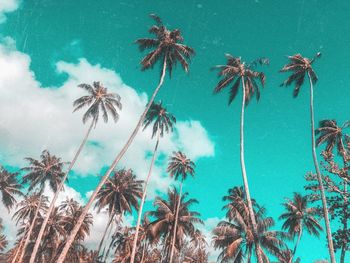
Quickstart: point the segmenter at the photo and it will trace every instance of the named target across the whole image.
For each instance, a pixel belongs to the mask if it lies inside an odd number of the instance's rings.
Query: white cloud
[[[19,4],[19,0],[1,0],[0,3],[0,23],[2,23],[7,20],[6,19],[5,13],[13,12],[14,11],[18,8]]]

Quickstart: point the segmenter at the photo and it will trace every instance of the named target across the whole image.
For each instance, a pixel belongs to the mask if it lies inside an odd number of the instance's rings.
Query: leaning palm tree
[[[83,140],[73,158],[63,178],[61,183],[58,187],[51,202],[47,213],[38,235],[33,251],[30,261],[30,263],[34,263],[37,252],[40,244],[42,240],[43,235],[51,213],[54,209],[55,203],[62,188],[69,174],[77,160],[82,150],[86,143],[92,129],[98,123],[100,113],[101,111],[104,122],[108,122],[108,114],[111,115],[115,122],[117,122],[119,116],[117,109],[121,110],[122,106],[120,99],[120,95],[112,93],[108,93],[108,89],[99,82],[93,82],[93,85],[85,84],[81,84],[77,86],[87,91],[88,95],[83,96],[78,99],[74,101],[73,106],[75,107],[74,112],[88,106],[88,109],[83,116],[83,123],[86,123],[90,118],[91,122]]]
[[[311,129],[312,151],[313,160],[315,168],[320,191],[321,195],[323,210],[323,214],[325,221],[326,231],[327,235],[328,247],[331,263],[335,263],[334,246],[333,247],[332,233],[329,219],[329,215],[325,193],[322,178],[317,159],[315,137],[314,109],[313,100],[313,85],[317,83],[318,78],[312,67],[312,65],[316,59],[320,57],[322,53],[318,52],[312,59],[305,58],[298,54],[292,56],[288,56],[290,63],[286,64],[281,70],[281,72],[293,72],[280,86],[288,86],[292,84],[295,85],[293,94],[294,98],[298,96],[300,89],[304,82],[306,75],[309,79],[310,91],[310,109]]]
[[[38,189],[39,198],[42,198],[42,194],[47,184],[53,192],[56,192],[64,176],[62,169],[65,164],[60,158],[56,156],[51,154],[48,150],[44,150],[41,155],[39,160],[29,157],[24,159],[29,162],[29,166],[24,167],[22,170],[27,173],[23,177],[23,184],[29,184],[28,192]],[[26,250],[29,241],[32,235],[31,231],[37,222],[36,223],[37,217],[35,216],[31,222],[30,230],[27,236],[26,242],[24,243],[22,256]],[[34,214],[39,215],[40,206],[37,207],[38,211]],[[41,201],[38,202],[41,203]]]
[[[131,169],[127,170],[122,168],[121,170],[115,171],[113,175],[100,190],[97,196],[97,200],[95,206],[98,210],[99,213],[103,208],[108,207],[109,219],[104,232],[97,251],[99,253],[103,244],[107,231],[110,227],[116,215],[122,216],[127,213],[131,214],[133,208],[137,210],[139,207],[138,203],[138,199],[142,197],[142,187],[143,181],[139,180],[136,180],[136,176]]]
[[[248,180],[246,173],[244,154],[244,111],[246,106],[255,94],[258,101],[260,97],[260,92],[257,80],[259,80],[263,87],[265,83],[265,75],[261,72],[255,71],[255,67],[259,64],[268,64],[268,60],[265,58],[258,59],[248,64],[242,61],[240,57],[234,57],[227,53],[227,63],[224,65],[219,65],[215,67],[219,70],[218,75],[221,79],[215,88],[213,93],[218,93],[230,85],[229,100],[230,105],[236,97],[240,86],[242,83],[242,95],[240,127],[240,158],[242,174],[245,192],[247,197],[249,212],[255,235],[257,231],[257,225],[255,221],[255,217],[253,211],[253,207],[251,201]],[[259,263],[263,263],[260,253],[260,249],[256,247],[257,258]]]
[[[193,177],[195,172],[194,170],[195,166],[194,162],[187,158],[185,154],[179,151],[178,152],[174,152],[172,157],[171,157],[168,165],[167,172],[169,172],[170,176],[175,178],[176,181],[180,176],[181,178],[179,197],[177,203],[174,228],[169,262],[172,263],[173,256],[175,248],[176,238],[177,234],[178,216],[180,206],[182,191],[183,183],[189,174]]]
[[[139,211],[138,212],[138,216],[132,252],[130,263],[134,263],[135,255],[136,255],[137,243],[140,225],[142,216],[143,208],[147,192],[147,189],[152,171],[153,166],[156,158],[156,153],[158,148],[160,137],[163,137],[164,132],[169,132],[173,130],[173,126],[177,119],[163,107],[161,102],[157,103],[153,103],[146,115],[144,123],[144,130],[153,122],[152,134],[152,138],[156,135],[156,142],[148,174],[145,183]]]
[[[350,127],[350,121],[345,122],[342,126],[338,126],[336,120],[323,120],[319,122],[319,128],[315,132],[318,137],[316,140],[316,147],[322,144],[326,144],[325,151],[328,154],[332,154],[335,147],[337,152],[341,156],[343,160],[344,169],[348,169],[347,165],[349,156],[346,146],[347,135],[344,133],[344,129]],[[343,200],[344,214],[346,215],[346,209],[348,202],[347,184],[347,179],[343,179]],[[348,239],[346,235],[342,239],[341,251],[340,262],[344,262],[347,248]],[[346,216],[342,221],[343,227],[343,231],[346,232],[348,228],[347,220]]]
[[[17,195],[22,196],[21,187],[17,180],[18,173],[12,173],[6,170],[4,167],[0,166],[0,192],[2,196],[2,202],[7,209],[10,210],[16,202],[15,195]]]
[[[176,221],[178,222],[175,235],[176,237],[176,246],[179,251],[181,249],[184,238],[186,237],[190,239],[194,237],[196,229],[194,224],[203,223],[198,212],[194,211],[191,211],[190,207],[199,202],[195,199],[188,199],[188,192],[181,195],[176,189],[168,190],[167,196],[167,200],[157,196],[154,203],[156,210],[147,212],[147,216],[154,219],[148,226],[148,231],[149,239],[156,243],[158,241],[163,237],[163,255],[167,263],[170,262],[170,254],[173,247],[173,239]],[[178,204],[180,199],[180,206]]]
[[[186,73],[189,68],[188,62],[194,53],[193,49],[183,44],[183,38],[179,29],[176,29],[171,31],[164,25],[159,17],[155,15],[150,16],[155,19],[156,25],[152,26],[149,31],[156,36],[155,38],[139,39],[136,42],[142,51],[146,49],[153,48],[154,50],[147,54],[141,62],[142,70],[146,70],[152,67],[158,61],[160,61],[162,68],[161,74],[159,82],[150,99],[135,128],[126,143],[116,157],[104,175],[95,189],[87,203],[81,216],[78,221],[77,225],[72,232],[60,257],[56,263],[62,263],[66,255],[70,245],[71,245],[78,230],[79,226],[83,221],[83,219],[88,212],[94,201],[99,191],[126,152],[136,136],[144,121],[146,115],[154,100],[164,81],[166,70],[171,74],[173,66],[179,61]]]
[[[302,235],[304,228],[311,235],[319,236],[319,232],[323,229],[315,216],[317,214],[317,210],[314,208],[309,208],[307,196],[303,196],[298,193],[294,193],[293,200],[288,199],[283,205],[286,211],[278,218],[284,220],[282,227],[283,230],[287,230],[288,232],[293,238],[297,235],[298,237],[292,252],[291,261],[292,263],[294,257]]]

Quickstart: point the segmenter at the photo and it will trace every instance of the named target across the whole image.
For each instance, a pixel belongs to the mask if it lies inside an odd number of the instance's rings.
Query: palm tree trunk
[[[112,238],[107,250],[105,255],[104,258],[103,262],[107,262],[106,261],[108,257],[112,246],[115,240],[115,235],[112,235]],[[103,259],[103,254],[102,257]]]
[[[138,237],[141,222],[143,207],[145,200],[147,192],[147,188],[149,183],[150,177],[152,173],[152,169],[156,158],[156,154],[158,147],[160,136],[160,132],[158,129],[157,135],[157,139],[153,154],[149,171],[146,179],[142,197],[139,210],[138,212],[138,216],[136,228],[135,235],[133,242],[133,247],[131,256],[130,263],[134,263],[136,253]]]
[[[38,205],[34,215],[34,217],[32,221],[23,246],[22,253],[21,251],[20,256],[18,262],[22,262],[26,251],[27,245],[29,244],[30,238],[32,232],[38,216],[41,204],[42,199],[42,195],[41,194],[38,201]]]
[[[347,183],[344,179],[343,185],[344,183],[344,192],[343,217],[343,232],[346,233],[348,227],[347,226],[347,222],[348,218],[347,209],[348,204],[347,195]],[[347,249],[347,245],[348,241],[346,237],[348,236],[346,234],[341,248],[341,252],[340,263],[344,263],[345,261],[345,257]]]
[[[300,242],[300,241],[302,234],[302,224],[300,230],[301,231],[299,231],[297,240],[294,248],[293,251],[290,261],[290,263],[293,263],[293,259],[296,253],[297,248]]]
[[[100,251],[106,236],[108,230],[113,220],[114,214],[112,211],[108,211],[110,212],[109,220],[107,224],[102,237],[98,247],[97,254],[98,256],[100,253]]]
[[[11,263],[15,263],[18,261],[16,260],[18,256],[21,251],[25,238],[25,236],[23,236],[23,237],[18,245],[18,248],[11,262]],[[27,230],[27,227],[26,225],[25,231],[24,234]]]
[[[122,149],[116,157],[111,165],[105,174],[100,181],[98,185],[92,194],[88,202],[84,208],[75,226],[71,232],[67,240],[66,244],[61,253],[56,263],[63,263],[64,260],[68,252],[69,248],[73,242],[78,231],[84,220],[98,193],[107,180],[114,169],[126,152],[136,136],[143,123],[144,119],[156,96],[162,85],[163,84],[167,66],[166,61],[166,56],[164,56],[163,68],[158,86],[157,86],[152,95],[150,100],[147,105],[131,135]]]
[[[245,87],[244,76],[242,76],[242,91],[243,89],[242,96],[241,114],[240,127],[240,157],[242,173],[243,180],[245,192],[247,200],[249,213],[255,238],[256,240],[257,238],[257,225],[250,195],[249,186],[246,171],[244,153],[244,114],[245,106],[246,92]],[[260,249],[260,244],[257,242],[255,245],[255,250],[257,258],[258,263],[263,263],[263,261]]]
[[[35,259],[37,253],[44,233],[45,229],[55,205],[55,203],[65,182],[67,178],[69,173],[73,167],[84,146],[86,143],[94,124],[94,123],[93,119],[87,132],[72,161],[69,166],[67,171],[62,179],[62,180],[57,189],[51,202],[42,225],[41,226],[32,254],[31,253],[30,263],[34,263]]]
[[[180,188],[179,196],[177,205],[175,218],[174,231],[172,241],[171,249],[170,254],[170,258],[169,263],[172,263],[176,240],[177,232],[178,219],[180,206],[181,200],[182,191],[183,181],[181,181]]]
[[[326,230],[328,245],[329,252],[331,263],[335,263],[336,261],[335,259],[333,243],[328,211],[326,198],[322,179],[317,159],[316,150],[315,139],[314,118],[313,96],[313,86],[311,78],[309,73],[308,72],[308,76],[310,84],[310,107],[311,123],[312,145],[312,154],[315,167],[317,176],[318,184],[319,184],[322,202],[323,209],[323,213],[325,221]]]

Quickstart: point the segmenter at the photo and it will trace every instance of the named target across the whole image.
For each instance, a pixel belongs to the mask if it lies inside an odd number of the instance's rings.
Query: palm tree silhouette
[[[19,195],[19,196],[23,195],[20,189],[21,189],[21,185],[18,183],[17,179],[18,173],[12,173],[6,170],[4,167],[0,166],[0,191],[2,198],[2,202],[4,205],[8,210],[8,211],[13,207],[16,202],[15,195]]]
[[[149,31],[157,37],[154,39],[139,39],[135,41],[140,46],[141,51],[150,48],[154,48],[154,50],[147,54],[141,62],[142,70],[150,69],[158,61],[160,61],[162,68],[159,82],[150,99],[135,128],[126,143],[116,157],[109,168],[101,179],[88,201],[81,216],[78,221],[77,225],[73,230],[57,262],[58,263],[63,263],[70,245],[71,245],[80,225],[82,222],[84,217],[88,212],[94,201],[99,191],[126,152],[136,136],[143,123],[147,113],[151,106],[158,92],[163,84],[167,68],[169,73],[171,76],[173,65],[174,67],[178,60],[186,72],[188,72],[188,62],[190,58],[194,53],[193,49],[183,44],[183,38],[179,29],[176,29],[171,31],[164,25],[159,17],[155,15],[150,15],[156,21],[156,25],[152,26]]]
[[[310,89],[310,109],[311,129],[312,149],[312,153],[314,165],[316,170],[317,178],[321,194],[322,203],[327,235],[328,247],[331,263],[335,263],[334,246],[333,247],[332,233],[329,219],[329,215],[325,193],[321,175],[317,159],[316,151],[315,134],[314,109],[313,100],[313,85],[317,83],[318,78],[312,67],[313,62],[322,55],[319,51],[311,60],[298,54],[291,56],[287,56],[290,62],[284,66],[281,70],[281,72],[292,72],[290,76],[280,85],[283,86],[288,86],[294,84],[293,96],[297,97],[306,77],[308,77],[309,81]]]
[[[240,157],[242,174],[245,192],[247,197],[249,212],[253,227],[254,234],[257,235],[257,223],[256,223],[251,199],[244,157],[244,111],[246,106],[250,101],[252,97],[256,94],[256,99],[260,100],[260,92],[257,80],[258,79],[263,87],[265,83],[265,74],[254,70],[258,64],[264,65],[269,63],[268,59],[262,58],[256,60],[248,64],[242,61],[240,57],[234,57],[230,54],[226,54],[227,61],[225,65],[218,65],[213,68],[219,69],[218,75],[221,79],[218,83],[214,90],[214,94],[218,93],[227,87],[232,84],[229,94],[229,104],[231,104],[236,97],[240,86],[242,83],[242,98],[241,109],[240,132]],[[262,256],[259,248],[257,245],[256,250],[257,258],[259,263],[263,263]]]
[[[135,235],[130,263],[134,263],[136,253],[138,237],[141,220],[142,216],[143,208],[147,192],[147,189],[155,160],[160,138],[164,136],[164,132],[168,133],[173,130],[173,126],[177,119],[163,107],[161,102],[157,103],[153,103],[146,115],[144,122],[144,126],[143,131],[153,122],[152,133],[152,138],[156,135],[156,142],[152,158],[150,167],[145,183],[139,210],[138,213],[137,225],[136,226]]]
[[[82,142],[74,156],[63,178],[62,183],[58,187],[57,191],[55,191],[54,196],[50,204],[48,211],[42,224],[31,256],[30,263],[34,263],[37,252],[40,244],[42,240],[43,235],[51,213],[54,209],[55,203],[61,190],[69,174],[77,160],[82,150],[86,143],[92,129],[98,123],[100,112],[102,115],[104,122],[108,122],[108,114],[111,115],[115,122],[117,122],[119,116],[117,109],[121,110],[122,106],[119,95],[112,93],[108,93],[108,89],[99,82],[93,82],[93,85],[85,84],[81,84],[77,86],[87,91],[88,95],[83,96],[74,101],[73,106],[75,107],[74,112],[88,106],[88,109],[83,116],[83,123],[85,123],[91,118],[91,123]]]

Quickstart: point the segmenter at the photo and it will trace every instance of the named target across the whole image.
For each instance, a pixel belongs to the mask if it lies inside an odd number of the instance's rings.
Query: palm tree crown
[[[16,178],[18,174],[16,173],[12,173],[6,170],[4,167],[0,166],[0,192],[2,196],[2,201],[4,205],[8,210],[11,209],[16,202],[15,195],[22,195],[21,189],[21,185],[18,183],[17,178]]]
[[[155,20],[156,24],[152,26],[149,30],[150,33],[155,35],[155,38],[142,38],[135,41],[139,46],[140,50],[143,51],[146,49],[154,49],[144,57],[141,62],[142,70],[145,70],[153,67],[156,62],[161,59],[162,63],[166,63],[170,77],[171,75],[173,66],[178,62],[182,65],[183,69],[187,72],[189,68],[188,65],[188,61],[194,53],[194,50],[190,47],[183,44],[183,38],[179,29],[176,29],[171,31],[165,26],[161,20],[157,15],[151,14],[150,16]]]
[[[109,213],[116,213],[121,214],[127,212],[131,213],[133,208],[138,209],[138,200],[142,195],[142,188],[143,180],[136,180],[136,176],[131,169],[128,170],[122,169],[114,172],[112,176],[101,189],[98,193],[97,198],[96,207],[100,210],[107,206]]]
[[[101,111],[104,122],[108,122],[108,112],[112,116],[115,122],[117,122],[119,115],[116,108],[120,110],[122,109],[121,99],[119,95],[114,93],[108,93],[108,89],[99,82],[93,82],[92,86],[88,84],[81,84],[77,86],[84,89],[89,93],[89,95],[83,96],[78,99],[74,101],[73,106],[75,107],[74,112],[86,106],[89,107],[83,116],[83,123],[85,123],[88,119],[92,118],[94,125],[98,122],[100,111]]]
[[[187,158],[185,154],[180,151],[176,152],[173,152],[173,156],[170,159],[167,170],[172,178],[174,176],[176,181],[180,176],[182,181],[186,179],[188,175],[194,176],[195,171],[194,170],[195,166],[194,162]]]
[[[298,96],[300,89],[300,88],[303,84],[305,79],[305,76],[308,75],[314,85],[317,82],[318,78],[312,67],[313,62],[322,55],[319,51],[314,57],[315,58],[309,59],[300,55],[302,54],[297,54],[292,56],[288,56],[290,63],[284,66],[280,71],[283,72],[292,72],[292,74],[280,85],[283,86],[288,86],[294,83],[295,85],[294,89],[293,96],[296,97]]]
[[[39,160],[34,159],[29,157],[25,159],[29,162],[29,166],[22,168],[22,170],[28,172],[23,178],[23,184],[29,183],[29,191],[33,190],[38,185],[41,192],[44,190],[46,182],[49,182],[49,185],[54,192],[56,192],[57,188],[61,181],[64,176],[64,174],[62,170],[65,163],[61,161],[61,158],[55,156],[50,154],[48,150],[44,150],[41,155]]]
[[[168,133],[168,132],[173,130],[173,126],[177,119],[162,106],[162,102],[158,102],[160,103],[153,103],[150,108],[146,115],[144,122],[144,126],[143,130],[145,130],[153,121],[152,138],[157,134],[158,130],[161,137],[164,135],[164,131]]]
[[[265,74],[262,72],[258,72],[253,69],[259,64],[263,65],[269,63],[268,59],[264,58],[257,59],[251,63],[247,64],[242,61],[240,57],[234,57],[230,54],[226,54],[227,62],[225,65],[219,65],[215,66],[219,71],[218,76],[222,78],[214,89],[214,93],[218,93],[231,84],[232,84],[230,91],[229,100],[229,105],[234,100],[238,92],[239,87],[244,77],[245,95],[245,103],[248,104],[253,95],[255,94],[258,101],[260,97],[260,93],[259,86],[256,79],[259,79],[262,86],[266,85],[265,84]]]

